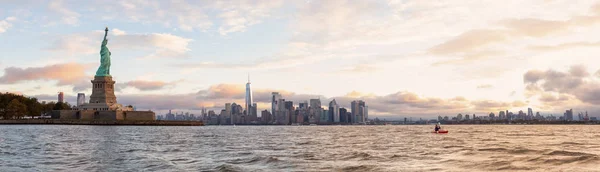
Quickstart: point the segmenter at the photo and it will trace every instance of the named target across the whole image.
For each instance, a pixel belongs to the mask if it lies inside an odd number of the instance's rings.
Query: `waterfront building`
[[[271,102],[272,106],[271,110],[271,114],[276,114],[276,113],[279,109],[278,110],[279,105],[278,104],[280,99],[282,99],[282,96],[277,92],[272,92]]]
[[[369,120],[368,115],[369,114],[368,111],[368,106],[365,105],[364,108],[364,120],[367,121]]]
[[[295,117],[296,115],[295,123],[299,124],[303,124],[304,122],[304,117],[302,113],[301,113],[302,111],[297,109],[296,111],[295,109]]]
[[[470,120],[470,115],[468,114],[466,114],[464,118],[466,119],[464,120]]]
[[[257,104],[255,103],[253,103],[250,109],[250,115],[248,115],[249,119],[252,123],[252,121],[257,121],[258,117],[257,116]]]
[[[463,117],[462,114],[459,113],[456,118],[457,121],[461,121]]]
[[[502,120],[506,119],[506,116],[504,111],[500,111],[498,117],[498,119]]]
[[[312,125],[313,124],[319,123],[321,114],[322,114],[323,109],[322,108],[320,99],[310,99],[309,102],[310,102],[309,113],[309,121]]]
[[[246,85],[245,102],[245,108],[248,116],[254,116],[257,114],[253,114],[254,110],[252,110],[254,105],[253,100],[251,86],[250,77],[248,74],[248,81]]]
[[[495,115],[492,111],[489,115],[489,119],[491,120],[495,119]]]
[[[348,123],[352,122],[350,121],[348,116],[347,115],[347,109],[343,108],[339,108],[340,120],[341,123]]]
[[[288,111],[288,115],[287,119],[290,119],[286,122],[289,124],[295,123],[296,121],[296,117],[295,108],[293,104],[293,101],[285,101],[285,110]]]
[[[526,115],[522,110],[519,110],[517,117],[518,116],[517,118],[521,120],[524,120]]]
[[[262,111],[261,112],[261,116],[262,122],[266,124],[270,124],[272,120],[271,114],[268,110],[264,110]]]
[[[562,119],[569,121],[573,121],[573,111],[571,108],[570,110],[566,110],[566,112],[565,112],[563,117],[565,117]]]
[[[353,122],[356,123],[361,123],[365,122],[365,116],[368,115],[364,113],[368,112],[368,111],[365,106],[365,102],[361,100],[356,100],[351,102],[351,111],[353,115]]]
[[[340,114],[339,107],[335,99],[333,99],[329,104],[329,110],[330,116],[331,116],[329,120],[332,122],[337,123],[341,122],[340,121]]]
[[[327,109],[323,110],[322,108],[319,121],[321,122],[319,123],[326,124],[330,122],[328,119],[329,119],[329,110],[325,110]]]
[[[231,119],[232,115],[232,104],[230,103],[226,103],[225,106],[224,113],[223,110],[221,114],[220,114],[222,121],[220,121],[222,125],[223,124],[234,124],[230,122],[231,123],[224,123],[225,120],[230,119]]]
[[[79,106],[85,104],[85,94],[83,93],[78,93],[77,98],[77,106]]]

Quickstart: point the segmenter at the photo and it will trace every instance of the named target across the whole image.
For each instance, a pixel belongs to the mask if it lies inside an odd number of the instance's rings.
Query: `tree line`
[[[33,97],[27,97],[20,95],[6,92],[8,93],[0,93],[0,116],[3,119],[21,119],[25,116],[38,116],[49,113],[53,110],[71,110],[71,105],[66,102],[39,102],[37,98]]]

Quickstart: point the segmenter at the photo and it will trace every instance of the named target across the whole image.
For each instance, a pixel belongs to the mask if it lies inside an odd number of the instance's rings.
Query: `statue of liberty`
[[[104,38],[101,47],[101,52],[100,50],[101,59],[100,61],[101,63],[97,71],[95,76],[110,76],[110,69],[111,61],[110,57],[111,53],[107,47],[106,48],[107,42],[108,40],[106,39],[108,30],[108,27],[106,27],[105,32]]]

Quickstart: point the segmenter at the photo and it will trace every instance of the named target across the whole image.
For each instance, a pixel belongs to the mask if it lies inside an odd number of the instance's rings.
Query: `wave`
[[[484,148],[482,149],[478,149],[478,151],[483,151],[498,152],[506,152],[509,150],[505,148]]]
[[[360,165],[358,166],[352,166],[346,167],[341,169],[341,171],[353,171],[360,172],[371,171],[375,171],[376,166],[372,165]]]
[[[403,158],[407,158],[410,156],[406,155],[395,155],[397,154],[393,155],[389,158],[392,159]]]
[[[582,143],[570,142],[563,142],[559,145],[584,145]]]
[[[550,155],[567,156],[596,156],[598,155],[586,153],[580,152],[561,151],[553,151],[544,155]]]
[[[527,170],[535,170],[538,168],[532,167],[521,167],[510,165],[506,165],[508,166],[503,166],[496,169],[497,170],[506,170],[510,171]]]
[[[215,170],[222,172],[241,172],[242,170],[238,167],[231,165],[227,164],[223,164],[221,165],[216,167]]]
[[[356,153],[357,152],[353,153],[352,154],[352,155],[342,158],[342,160],[344,160],[359,159],[364,160],[371,159],[373,157],[370,154],[362,152]]]
[[[462,148],[465,146],[455,145],[448,145],[450,146],[446,146],[442,147],[445,149],[452,148]]]
[[[297,145],[312,145],[317,144],[317,142],[311,141],[307,141],[305,142],[301,142],[295,144]]]
[[[559,159],[548,159],[541,161],[544,163],[558,165],[573,163],[577,162],[578,163],[583,163],[581,164],[592,162],[597,162],[600,158],[599,158],[596,156],[581,156],[579,157],[575,157]]]
[[[527,154],[534,153],[538,154],[536,153],[541,153],[541,151],[537,150],[522,148],[515,148],[517,149],[509,150],[508,153],[513,154]]]
[[[255,157],[249,158],[240,158],[227,161],[227,163],[232,164],[254,164],[269,164],[282,162],[278,158],[269,156],[268,157],[264,157],[256,156]]]

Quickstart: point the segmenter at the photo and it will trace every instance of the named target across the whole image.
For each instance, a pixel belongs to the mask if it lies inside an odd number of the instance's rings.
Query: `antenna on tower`
[[[248,72],[247,76],[248,74],[248,83],[250,83],[250,76]]]

